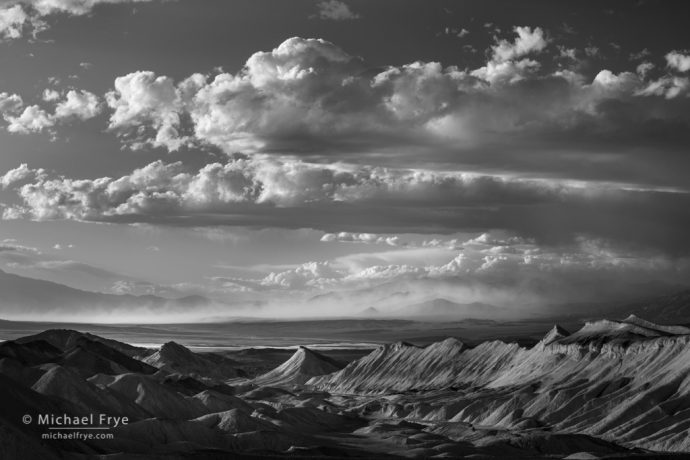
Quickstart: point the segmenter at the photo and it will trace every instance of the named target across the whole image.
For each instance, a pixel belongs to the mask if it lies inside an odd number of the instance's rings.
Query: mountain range
[[[199,311],[199,318],[207,318],[204,307],[210,306],[213,302],[203,296],[193,295],[172,299],[151,295],[116,294],[85,291],[49,281],[25,277],[0,270],[0,302],[4,319],[17,317],[40,318],[44,315],[52,314],[57,318],[78,318],[88,314],[89,318],[100,315],[117,316],[128,312],[144,310],[148,312],[194,314],[195,310]],[[382,319],[396,318],[423,321],[455,321],[469,319],[511,320],[521,318],[521,310],[500,307],[480,302],[462,303],[439,297],[420,302],[412,301],[406,293],[396,291],[385,301],[395,304],[395,308],[364,307],[357,312],[343,313],[342,317],[356,317]],[[686,289],[640,301],[619,303],[555,305],[549,309],[543,310],[540,315],[529,314],[530,317],[579,319],[603,315],[622,318],[629,314],[634,314],[657,322],[690,323],[690,290]],[[332,298],[342,299],[342,293],[329,293],[311,298],[310,303]]]
[[[107,312],[119,309],[123,310],[145,308],[154,310],[177,311],[204,306],[211,302],[202,296],[188,296],[176,299],[169,299],[153,295],[114,294],[85,291],[49,281],[25,277],[0,270],[0,303],[3,313],[12,316],[19,314],[24,315],[39,314],[52,311],[64,312],[69,314],[83,312],[91,313],[100,311]]]

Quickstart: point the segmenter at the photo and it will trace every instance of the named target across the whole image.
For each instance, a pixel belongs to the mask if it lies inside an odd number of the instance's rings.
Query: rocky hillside
[[[512,429],[524,427],[548,427],[553,430],[581,433],[656,450],[687,451],[690,447],[687,429],[690,425],[690,329],[679,326],[661,326],[632,316],[622,321],[605,320],[587,323],[577,332],[570,334],[556,326],[535,346],[529,349],[498,341],[487,342],[469,350],[461,344],[447,341],[420,348],[402,343],[384,346],[336,373],[308,381],[314,388],[338,393],[377,394],[399,393],[397,397],[381,400],[376,412],[387,416],[417,420],[461,422]]]
[[[332,373],[344,368],[343,364],[326,356],[302,346],[300,346],[290,359],[275,369],[256,378],[252,381],[257,385],[274,386],[298,385],[304,383],[313,377]]]

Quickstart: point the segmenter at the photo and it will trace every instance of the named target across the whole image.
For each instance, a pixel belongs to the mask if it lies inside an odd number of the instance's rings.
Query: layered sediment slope
[[[258,385],[267,386],[280,386],[299,385],[304,383],[316,376],[321,376],[335,372],[343,368],[343,364],[331,358],[302,346],[301,345],[291,358],[275,369],[269,372],[255,378],[253,382]]]
[[[558,327],[549,332],[540,343],[529,349],[497,341],[484,343],[470,350],[457,342],[446,341],[419,348],[406,344],[385,345],[336,373],[312,379],[307,383],[317,389],[338,393],[375,394],[402,393],[395,397],[378,400],[376,412],[386,416],[433,421],[462,422],[506,428],[546,427],[563,432],[586,434],[656,450],[690,451],[690,439],[687,435],[690,423],[690,329],[680,326],[660,326],[632,316],[622,321],[599,321],[588,323],[573,335]]]
[[[351,363],[341,371],[322,377],[313,378],[308,383],[317,387],[331,391],[350,393],[388,392],[415,389],[440,388],[450,384],[461,370],[462,362],[457,359],[466,348],[464,344],[456,339],[450,338],[441,342],[435,343],[423,348],[404,342],[399,342],[382,346],[360,359]]]

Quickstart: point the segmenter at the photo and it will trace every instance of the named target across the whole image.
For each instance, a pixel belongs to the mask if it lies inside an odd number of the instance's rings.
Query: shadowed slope
[[[103,343],[111,348],[131,357],[135,355],[146,351],[146,349],[134,346],[118,341],[97,336],[89,333],[66,329],[51,329],[37,334],[23,337],[15,340],[15,342],[24,344],[25,343],[38,340],[44,340],[60,350],[65,351],[76,346],[81,339],[86,339],[97,342]]]
[[[98,341],[91,340],[85,337],[80,337],[76,342],[75,346],[65,352],[59,361],[61,365],[73,368],[86,377],[99,373],[110,374],[118,374],[132,372],[151,374],[155,373],[157,369],[145,363],[130,357],[105,344]]]
[[[237,370],[237,363],[227,358],[210,353],[206,354],[195,353],[183,346],[174,342],[166,342],[159,350],[143,359],[144,362],[157,368],[170,373],[177,373],[194,377],[203,380],[209,380],[220,381],[240,376],[243,374]]]

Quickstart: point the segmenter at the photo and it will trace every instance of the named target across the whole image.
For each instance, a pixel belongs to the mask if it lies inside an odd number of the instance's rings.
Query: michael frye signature
[[[31,424],[35,421],[37,425],[54,428],[105,429],[115,428],[121,426],[129,424],[129,418],[125,416],[115,416],[107,414],[90,414],[82,416],[76,416],[64,414],[38,414],[34,416],[27,414],[22,417],[22,422],[27,425]]]

